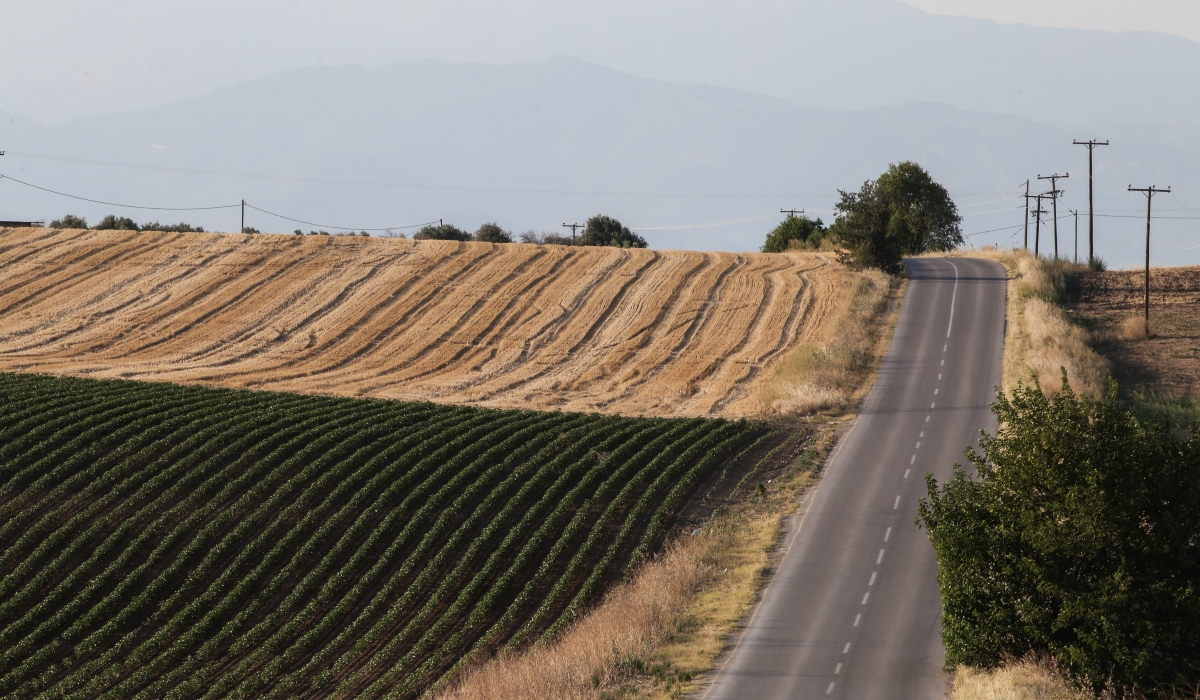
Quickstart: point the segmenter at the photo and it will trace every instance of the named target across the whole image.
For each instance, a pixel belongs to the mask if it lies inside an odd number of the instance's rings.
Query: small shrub
[[[95,226],[95,230],[121,230],[138,231],[142,229],[131,219],[127,217],[119,217],[109,214],[100,223]]]
[[[512,243],[513,239],[511,233],[505,230],[496,223],[485,223],[474,233],[474,239],[479,242],[494,243]]]
[[[1088,259],[1088,268],[1094,272],[1103,272],[1107,270],[1107,263],[1100,257],[1093,256]]]
[[[60,219],[53,220],[49,225],[50,228],[61,229],[88,229],[89,227],[85,218],[69,214]]]
[[[253,227],[243,227],[241,233],[246,234],[258,234],[262,232]]]

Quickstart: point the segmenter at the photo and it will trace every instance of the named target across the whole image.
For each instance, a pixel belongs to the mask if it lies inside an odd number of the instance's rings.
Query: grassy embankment
[[[566,631],[556,641],[519,653],[503,654],[441,693],[443,698],[668,698],[681,697],[700,688],[698,676],[712,668],[734,630],[753,606],[767,576],[785,518],[794,513],[801,495],[815,483],[818,468],[850,416],[847,412],[863,396],[887,342],[891,325],[903,287],[882,273],[859,276],[852,294],[845,295],[825,322],[823,338],[796,346],[776,368],[773,380],[758,399],[775,412],[777,427],[794,431],[793,438],[759,460],[711,517],[693,524],[658,558],[646,565],[624,585],[614,590],[600,606]]]

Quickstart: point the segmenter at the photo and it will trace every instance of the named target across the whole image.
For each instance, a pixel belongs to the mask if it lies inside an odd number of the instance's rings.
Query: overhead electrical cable
[[[239,208],[240,204],[198,207],[156,207],[125,204],[103,201],[69,194],[32,184],[0,173],[0,179],[9,180],[34,189],[77,200],[117,207],[146,210],[169,211],[195,211]]]
[[[371,228],[340,226],[316,223],[292,218],[263,209],[247,203],[245,207],[292,222],[325,228],[348,230],[375,231],[390,231],[422,227],[439,223],[439,220],[409,225],[380,228]]]

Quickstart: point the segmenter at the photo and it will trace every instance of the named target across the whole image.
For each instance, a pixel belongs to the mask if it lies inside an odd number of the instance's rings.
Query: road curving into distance
[[[966,446],[976,444],[980,430],[994,431],[996,423],[989,409],[1000,376],[1005,324],[1005,272],[996,262],[963,258],[907,260],[910,280],[892,341],[877,379],[856,422],[829,460],[823,479],[793,522],[782,560],[751,619],[704,696],[705,700],[843,698],[849,700],[909,700],[945,697],[950,681],[941,670],[944,652],[940,642],[940,601],[936,581],[936,561],[926,533],[915,525],[918,499],[925,493],[924,475],[931,472],[940,480],[950,477]]]

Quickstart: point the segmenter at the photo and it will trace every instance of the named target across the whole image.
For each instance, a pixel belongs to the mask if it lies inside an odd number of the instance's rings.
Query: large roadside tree
[[[900,271],[902,258],[907,255],[952,250],[964,242],[960,227],[961,219],[955,204],[944,187],[934,181],[922,167],[915,163],[908,161],[892,165],[877,180],[865,182],[858,192],[839,191],[842,199],[835,205],[836,219],[829,232],[844,248],[850,261],[861,266],[875,267],[895,273]]]
[[[807,244],[819,242],[826,232],[826,228],[820,217],[814,220],[804,216],[790,215],[768,234],[760,251],[778,253],[797,247],[802,247]]]
[[[958,467],[954,478],[940,486],[928,475],[928,496],[918,508],[937,555],[943,612],[942,630],[947,665],[991,666],[1032,653],[1050,654],[1078,677],[1098,686],[1107,682],[1151,695],[1174,683],[1193,688],[1200,680],[1200,425],[1192,426],[1191,436],[1183,439],[1165,424],[1141,423],[1118,403],[1114,384],[1104,398],[1096,401],[1074,397],[1063,372],[1062,391],[1049,398],[1038,386],[1020,387],[1009,397],[1001,394],[993,408],[1000,425],[997,435],[980,438],[981,454],[967,450],[977,476],[972,477]]]
[[[472,235],[450,224],[441,223],[437,225],[428,225],[419,230],[413,237],[415,240],[439,240],[472,241]]]

